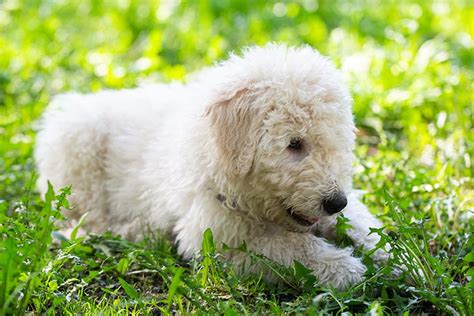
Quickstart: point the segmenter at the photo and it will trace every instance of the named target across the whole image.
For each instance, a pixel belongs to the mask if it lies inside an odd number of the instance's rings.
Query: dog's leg
[[[340,249],[328,243],[322,238],[309,234],[282,231],[279,233],[260,236],[247,241],[247,248],[258,253],[262,254],[273,261],[286,266],[292,266],[296,260],[313,271],[313,273],[321,283],[328,286],[332,286],[338,289],[343,289],[354,283],[361,281],[366,268],[359,258],[353,257],[351,249]],[[261,264],[256,266],[257,268],[249,266],[246,262],[247,269],[256,272],[260,272],[256,269],[263,269]],[[270,278],[274,280],[274,275],[270,273]],[[232,258],[239,263],[237,258]],[[269,269],[263,268],[264,272]]]
[[[203,233],[208,227],[213,231],[215,243],[220,248],[224,243],[231,247],[239,247],[244,241],[250,251],[261,254],[278,263],[287,266],[291,266],[295,260],[310,268],[321,283],[341,289],[361,280],[366,269],[359,258],[353,258],[351,249],[340,249],[328,243],[322,238],[317,237],[309,233],[299,233],[291,232],[275,227],[271,230],[267,227],[256,223],[241,215],[231,211],[223,209],[215,197],[203,196],[198,200],[194,202],[189,212],[177,222],[174,231],[179,253],[188,258],[198,253],[201,247]],[[250,266],[248,254],[237,251],[233,251],[225,255],[239,267],[258,273],[262,271],[271,279],[271,274],[263,265]]]
[[[370,234],[370,228],[378,228],[383,227],[381,223],[374,215],[370,213],[365,205],[352,193],[349,197],[349,203],[346,210],[344,212],[344,216],[350,220],[349,223],[352,227],[347,233],[356,246],[362,247],[366,250],[372,250],[380,240],[379,234],[375,233]],[[378,249],[372,256],[376,263],[383,263],[389,258],[389,254],[382,249]]]

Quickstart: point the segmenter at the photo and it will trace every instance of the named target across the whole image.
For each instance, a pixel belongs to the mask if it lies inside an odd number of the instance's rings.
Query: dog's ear
[[[258,91],[245,87],[241,87],[225,91],[220,91],[211,102],[206,109],[205,116],[209,118],[212,132],[217,148],[217,153],[220,159],[221,168],[226,169],[226,173],[231,176],[241,178],[251,171],[255,156],[256,148],[260,139],[260,125],[263,119],[263,105],[258,103]]]

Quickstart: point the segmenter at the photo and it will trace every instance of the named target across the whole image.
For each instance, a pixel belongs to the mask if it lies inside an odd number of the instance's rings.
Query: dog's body
[[[370,227],[380,227],[379,223],[358,200],[352,191],[351,184],[354,138],[354,128],[350,106],[351,100],[336,71],[329,62],[308,47],[296,49],[270,45],[263,48],[250,48],[242,58],[234,56],[228,61],[201,74],[188,84],[159,85],[114,92],[103,92],[93,95],[68,94],[56,98],[44,119],[44,125],[38,136],[35,155],[40,174],[39,184],[41,191],[45,192],[47,180],[57,187],[72,185],[73,191],[71,198],[74,208],[67,216],[77,219],[87,212],[86,229],[96,232],[110,230],[131,239],[138,239],[149,230],[158,230],[175,236],[179,253],[188,258],[200,250],[203,232],[210,227],[217,243],[237,247],[245,241],[248,248],[289,267],[296,259],[312,269],[321,282],[341,288],[361,279],[365,269],[359,258],[352,257],[350,249],[339,249],[324,240],[334,236],[335,214],[347,205],[344,212],[353,228],[348,232],[356,245],[372,248],[379,239],[374,235],[368,235]],[[234,254],[231,259],[237,264],[246,265],[245,255]]]

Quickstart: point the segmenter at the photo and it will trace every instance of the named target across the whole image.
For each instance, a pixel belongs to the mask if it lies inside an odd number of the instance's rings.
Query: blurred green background
[[[31,170],[31,152],[33,137],[32,123],[40,114],[52,95],[71,90],[87,92],[107,88],[132,87],[144,82],[183,80],[187,74],[226,57],[229,51],[237,51],[246,45],[263,44],[273,41],[297,45],[307,43],[332,59],[342,70],[355,99],[354,112],[360,132],[358,156],[364,158],[383,150],[387,162],[410,159],[414,162],[435,171],[433,175],[444,176],[447,167],[456,181],[456,189],[472,176],[473,57],[474,33],[474,2],[460,0],[418,1],[383,1],[379,0],[355,1],[242,1],[226,0],[204,1],[95,0],[72,1],[6,0],[0,3],[0,134],[3,140],[0,144],[0,166]],[[391,164],[384,164],[381,171],[393,178],[396,172]],[[15,187],[5,186],[7,198],[18,194]],[[14,182],[22,179],[1,179]]]

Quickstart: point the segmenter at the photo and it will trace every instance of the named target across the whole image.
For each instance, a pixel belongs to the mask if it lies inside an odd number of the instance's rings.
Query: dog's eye
[[[291,151],[301,151],[303,148],[303,141],[299,138],[294,138],[292,139],[291,139],[289,144],[288,147]]]

